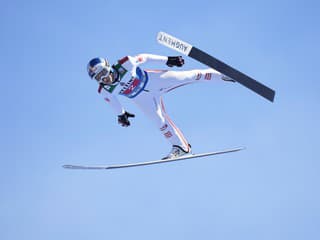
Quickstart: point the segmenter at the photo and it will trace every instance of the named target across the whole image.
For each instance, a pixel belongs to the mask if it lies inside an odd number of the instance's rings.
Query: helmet
[[[92,80],[93,79],[94,79],[98,81],[99,83],[102,82],[102,77],[106,77],[110,74],[111,70],[111,68],[109,62],[104,58],[94,58],[88,63],[87,68],[88,74]]]

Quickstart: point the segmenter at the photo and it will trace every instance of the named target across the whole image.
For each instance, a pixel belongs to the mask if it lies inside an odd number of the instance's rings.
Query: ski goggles
[[[108,77],[111,71],[110,70],[106,68],[102,68],[98,73],[94,75],[94,79],[98,81],[99,83],[102,82],[102,79]]]

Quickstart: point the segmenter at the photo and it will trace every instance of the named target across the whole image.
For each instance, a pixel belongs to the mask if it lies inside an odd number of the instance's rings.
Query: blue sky
[[[28,1],[13,0],[2,3],[0,18],[1,36],[0,42],[2,75],[0,100],[2,112],[0,120],[1,171],[0,176],[0,236],[1,240],[24,239],[176,239],[282,239],[319,239],[320,212],[319,175],[319,102],[320,98],[319,67],[319,3],[315,1],[274,1],[205,1],[187,2],[163,0],[150,5],[149,1]],[[166,110],[192,144],[194,153],[245,145],[246,150],[239,153],[161,165],[112,171],[69,171],[62,168],[62,164],[105,164],[135,162],[159,159],[169,151],[170,147],[150,121],[127,99],[120,99],[129,111],[137,114],[130,128],[121,128],[116,121],[116,117],[97,93],[97,85],[87,77],[86,64],[92,57],[102,56],[114,61],[126,55],[149,53],[164,55],[177,55],[173,51],[158,44],[156,38],[158,31],[165,31],[192,44],[276,90],[275,103],[270,103],[238,84],[218,83],[214,85],[197,84],[179,89],[165,96]],[[187,57],[184,69],[204,68],[201,64]]]

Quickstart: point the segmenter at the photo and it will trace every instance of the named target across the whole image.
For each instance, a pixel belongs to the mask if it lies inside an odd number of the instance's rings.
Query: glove
[[[171,67],[175,66],[180,67],[184,64],[184,58],[183,60],[182,56],[169,56],[167,61],[166,64],[167,66]]]
[[[120,115],[118,115],[118,123],[124,127],[126,127],[130,126],[130,121],[127,119],[130,117],[134,118],[135,116],[136,115],[126,112]]]

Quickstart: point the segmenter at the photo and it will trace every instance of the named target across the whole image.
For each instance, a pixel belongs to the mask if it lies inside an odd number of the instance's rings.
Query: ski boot
[[[191,146],[189,143],[189,147],[187,151],[182,148],[181,146],[175,145],[172,146],[172,150],[171,151],[166,157],[162,158],[162,160],[169,159],[177,158],[181,157],[185,155],[190,155],[192,154],[191,150]]]
[[[233,79],[225,75],[221,77],[222,80],[227,82],[231,82],[235,83],[236,81]]]

